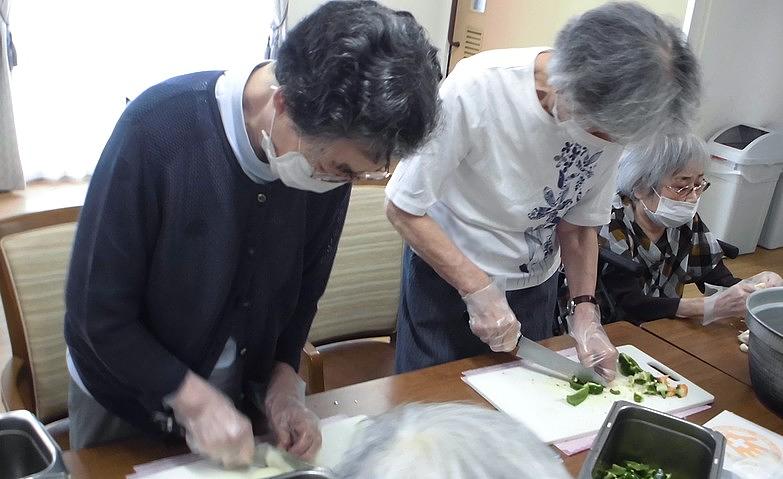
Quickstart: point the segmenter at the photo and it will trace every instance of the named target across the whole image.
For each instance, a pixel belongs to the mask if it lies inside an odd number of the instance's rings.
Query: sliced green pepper
[[[634,395],[633,397],[635,402],[639,403],[642,402],[643,398],[639,393],[634,393]]]
[[[572,405],[572,406],[576,406],[580,404],[588,397],[589,393],[589,386],[584,386],[579,390],[570,395],[568,395],[566,399],[568,403]]]
[[[621,393],[621,391],[616,389],[610,389],[610,393],[614,395],[620,395]]]
[[[621,373],[625,376],[631,376],[642,371],[638,364],[635,360],[625,353],[620,353],[618,358],[619,368]]]
[[[602,393],[605,387],[601,385],[596,383],[591,382],[587,382],[586,385],[588,388],[590,394],[594,395],[598,395]]]
[[[574,376],[570,379],[569,383],[571,388],[576,390],[580,390],[584,387],[586,383],[582,381],[575,376]]]

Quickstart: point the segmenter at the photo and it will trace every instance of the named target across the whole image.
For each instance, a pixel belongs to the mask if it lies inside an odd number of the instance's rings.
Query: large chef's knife
[[[571,360],[564,356],[522,336],[520,339],[517,354],[518,357],[536,364],[561,375],[567,380],[575,376],[578,379],[583,382],[593,382],[607,387],[609,383],[592,368],[588,368],[577,362]]]

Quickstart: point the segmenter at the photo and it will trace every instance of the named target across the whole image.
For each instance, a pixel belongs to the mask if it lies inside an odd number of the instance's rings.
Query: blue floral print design
[[[546,205],[534,207],[528,214],[529,220],[544,220],[538,226],[529,228],[524,232],[524,236],[529,254],[527,261],[519,266],[520,271],[528,273],[553,253],[553,243],[554,229],[568,209],[578,203],[584,194],[583,188],[585,181],[593,176],[596,163],[603,151],[599,151],[591,155],[587,147],[574,142],[566,142],[559,154],[554,157],[555,165],[558,171],[557,193],[547,185],[543,189],[543,198]],[[543,266],[538,267],[543,270]]]

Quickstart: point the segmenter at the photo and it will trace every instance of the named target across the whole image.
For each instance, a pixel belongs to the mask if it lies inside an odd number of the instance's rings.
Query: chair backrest
[[[385,196],[383,186],[354,185],[343,231],[336,254],[334,266],[324,294],[320,300],[308,340],[316,345],[343,340],[392,334],[395,329],[400,287],[401,269],[402,240],[385,216]]]
[[[65,344],[63,335],[65,279],[75,234],[76,222],[80,208],[74,207],[18,216],[0,221],[0,288],[13,355],[11,367],[17,367],[12,378],[3,373],[3,400],[13,396],[21,400],[21,406],[35,413],[42,422],[47,423],[67,416],[67,402],[69,378],[65,360]]]

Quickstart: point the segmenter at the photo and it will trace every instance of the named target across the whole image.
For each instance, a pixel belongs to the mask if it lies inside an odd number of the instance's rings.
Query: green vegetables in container
[[[641,463],[627,460],[622,463],[622,465],[614,464],[608,469],[593,473],[593,479],[671,479],[671,474],[667,473],[661,469]]]

